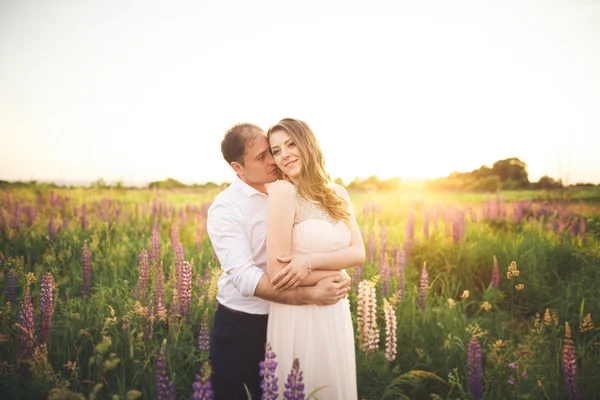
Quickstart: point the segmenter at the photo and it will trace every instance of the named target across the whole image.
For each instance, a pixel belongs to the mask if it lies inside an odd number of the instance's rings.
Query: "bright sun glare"
[[[0,132],[0,167],[3,179],[71,181],[92,181],[102,177],[108,181],[144,182],[171,177],[184,182],[229,181],[233,173],[220,156],[219,141],[227,128],[237,122],[250,121],[267,128],[283,117],[302,118],[314,128],[324,151],[331,175],[346,181],[376,175],[380,177],[433,178],[490,165],[498,160],[517,156],[528,164],[532,181],[545,174],[574,181],[598,181],[600,168],[597,110],[600,106],[600,51],[600,7],[561,1],[545,4],[515,0],[497,4],[463,1],[449,3],[377,2],[344,4],[304,2],[298,7],[276,2],[227,4],[198,2],[146,3],[40,4],[36,9],[13,3],[0,16],[0,55],[11,62],[0,64]]]

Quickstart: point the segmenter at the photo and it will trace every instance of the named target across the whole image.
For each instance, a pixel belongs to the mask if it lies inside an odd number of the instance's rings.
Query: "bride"
[[[330,183],[321,149],[311,128],[302,121],[294,119],[283,119],[268,130],[267,134],[274,159],[282,174],[282,178],[269,187],[267,238],[267,270],[276,289],[287,290],[302,286],[313,285],[326,273],[361,265],[365,257],[364,244],[354,216],[349,196],[342,186]],[[277,371],[280,395],[295,358],[298,358],[303,377],[306,395],[323,386],[315,395],[320,399],[357,399],[356,370],[353,327],[351,318],[349,302],[347,298],[329,306],[303,305],[288,305],[272,302],[270,306],[267,333],[267,341],[276,355],[278,364]],[[277,257],[285,254],[293,254],[287,258]]]

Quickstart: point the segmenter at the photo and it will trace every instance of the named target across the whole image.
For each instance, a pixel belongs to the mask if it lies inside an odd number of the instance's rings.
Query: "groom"
[[[210,338],[210,359],[212,366],[212,386],[216,400],[247,399],[245,384],[254,399],[260,399],[261,395],[259,371],[259,362],[264,360],[268,313],[270,301],[294,305],[306,304],[327,305],[335,303],[350,290],[350,279],[345,273],[321,280],[316,286],[284,291],[274,290],[266,271],[266,238],[268,198],[266,184],[274,182],[278,177],[278,169],[271,154],[269,143],[263,130],[256,125],[245,123],[233,126],[225,135],[221,144],[222,156],[237,174],[228,188],[219,193],[208,210],[207,231],[224,273],[220,277],[218,283],[217,306]]]

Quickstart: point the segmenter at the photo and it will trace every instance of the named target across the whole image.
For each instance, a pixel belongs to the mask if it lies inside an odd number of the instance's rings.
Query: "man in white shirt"
[[[278,170],[270,151],[270,147],[264,131],[256,125],[245,123],[232,127],[225,135],[221,144],[221,150],[225,159],[237,174],[231,185],[217,196],[208,210],[207,230],[213,246],[224,272],[218,280],[217,306],[210,338],[210,359],[213,371],[212,384],[216,400],[247,399],[245,384],[255,400],[261,398],[259,364],[264,358],[268,314],[270,301],[288,304],[314,304],[323,305],[334,304],[351,289],[349,277],[344,273],[321,280],[316,286],[283,291],[275,290],[266,271],[266,236],[268,199],[266,185],[277,180]]]

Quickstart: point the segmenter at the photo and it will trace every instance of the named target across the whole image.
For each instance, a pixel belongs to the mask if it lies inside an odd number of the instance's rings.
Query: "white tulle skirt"
[[[294,358],[298,358],[305,386],[306,397],[315,389],[325,385],[325,388],[315,393],[317,400],[350,400],[357,399],[356,367],[353,328],[348,298],[343,299],[334,305],[328,306],[320,306],[312,305],[296,306],[272,303],[269,313],[267,339],[276,355],[278,384],[280,398],[282,398],[287,377],[291,370]]]

